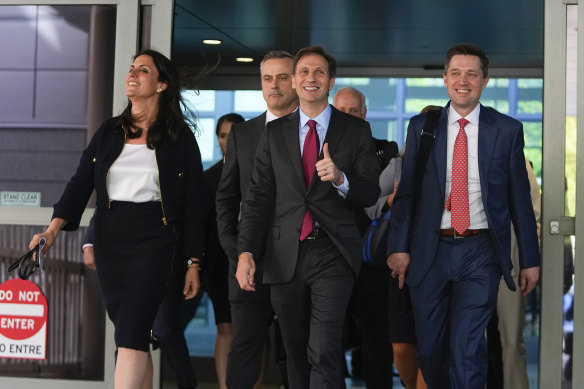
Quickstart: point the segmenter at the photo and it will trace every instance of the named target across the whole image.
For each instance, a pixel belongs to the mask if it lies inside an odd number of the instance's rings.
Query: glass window
[[[397,124],[395,120],[385,120],[373,119],[369,121],[372,132],[372,136],[377,139],[396,140],[396,129]]]
[[[524,151],[526,157],[532,164],[536,177],[541,178],[542,156],[542,121],[533,121],[531,122],[523,121],[524,135],[524,140],[525,144]]]
[[[191,90],[187,90],[182,92],[182,96],[186,103],[189,104],[190,108],[194,108],[196,113],[205,112],[213,112],[215,109],[215,91],[211,90],[203,90],[197,91]]]
[[[398,79],[390,78],[337,78],[333,90],[330,94],[332,103],[332,96],[341,88],[347,86],[353,87],[361,92],[365,95],[367,108],[369,112],[378,111],[395,111],[397,108],[397,99]]]
[[[266,103],[263,97],[262,91],[254,91],[245,90],[241,91],[235,91],[234,96],[235,101],[233,113],[234,112],[241,114],[249,112],[263,112],[266,108]]]
[[[444,82],[442,78],[409,78],[405,80],[405,95],[404,112],[415,114],[418,114],[422,109],[428,105],[440,105],[444,106],[448,101],[448,97],[444,86]]]
[[[487,86],[483,91],[481,97],[481,102],[484,106],[493,108],[502,113],[506,114],[510,114],[509,89],[509,79],[495,79],[491,78]]]
[[[212,162],[221,158],[221,152],[216,140],[215,127],[215,120],[211,118],[199,118],[197,121],[197,140],[201,153],[201,158],[203,162]]]
[[[517,114],[542,114],[543,110],[543,101],[542,97],[543,87],[543,79],[517,79]]]

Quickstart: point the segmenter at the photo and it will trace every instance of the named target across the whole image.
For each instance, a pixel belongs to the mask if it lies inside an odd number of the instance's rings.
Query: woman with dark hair
[[[125,80],[128,104],[122,115],[105,121],[96,132],[82,156],[76,172],[67,185],[61,198],[55,205],[51,223],[44,233],[34,235],[29,247],[34,247],[42,237],[46,239],[45,251],[50,248],[61,230],[77,230],[85,206],[95,188],[96,194],[95,239],[95,265],[107,312],[115,327],[115,339],[118,352],[115,373],[115,388],[152,388],[152,364],[149,344],[152,325],[174,269],[187,268],[183,293],[186,299],[194,298],[200,288],[199,263],[203,249],[204,190],[200,154],[196,140],[181,110],[181,97],[177,71],[169,59],[157,52],[149,50],[137,54]]]
[[[220,389],[226,388],[226,382],[227,362],[233,336],[232,324],[228,291],[228,273],[229,261],[219,242],[216,221],[215,195],[221,178],[227,143],[232,124],[242,122],[246,119],[236,113],[230,113],[220,117],[217,122],[216,129],[216,134],[222,154],[222,159],[204,172],[207,200],[205,223],[206,238],[205,247],[205,276],[204,285],[213,304],[217,333],[215,348],[215,366]]]

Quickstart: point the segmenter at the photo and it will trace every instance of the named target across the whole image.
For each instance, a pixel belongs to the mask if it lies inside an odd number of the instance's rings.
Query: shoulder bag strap
[[[437,126],[441,111],[442,110],[435,109],[427,111],[426,119],[422,130],[416,166],[415,184],[416,190],[416,198],[419,198],[419,194],[421,189],[421,185],[425,169],[432,145],[435,138],[434,131]]]

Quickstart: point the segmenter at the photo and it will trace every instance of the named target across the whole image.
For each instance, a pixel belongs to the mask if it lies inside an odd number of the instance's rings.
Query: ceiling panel
[[[220,63],[214,75],[257,74],[257,67],[264,53],[269,50],[286,50],[293,54],[300,48],[310,45],[321,45],[337,58],[340,69],[352,69],[351,74],[367,75],[372,68],[383,69],[410,68],[423,74],[424,68],[438,68],[442,65],[445,51],[456,42],[473,42],[479,44],[490,58],[492,68],[512,68],[519,72],[526,69],[542,70],[543,62],[543,0],[434,0],[301,0],[295,1],[273,0],[175,0],[175,12],[173,58],[179,64],[197,67],[214,64],[220,57]],[[213,48],[202,44],[203,38],[217,38],[223,41],[222,45]],[[239,64],[234,61],[237,56],[250,56],[256,60],[251,64]]]

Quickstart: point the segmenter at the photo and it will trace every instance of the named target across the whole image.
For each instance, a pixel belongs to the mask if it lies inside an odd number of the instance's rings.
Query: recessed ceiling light
[[[253,62],[253,58],[247,57],[237,57],[236,60],[238,62],[244,62],[246,63]]]
[[[202,41],[204,44],[211,45],[219,45],[223,42],[221,40],[215,39],[205,39]]]

